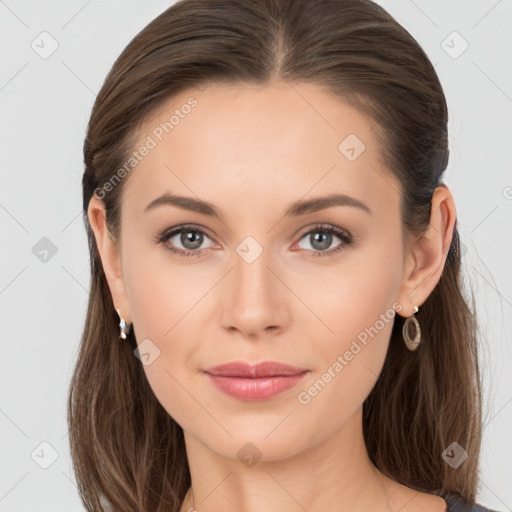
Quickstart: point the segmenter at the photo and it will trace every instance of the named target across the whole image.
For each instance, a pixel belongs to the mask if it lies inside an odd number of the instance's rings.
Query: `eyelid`
[[[321,231],[325,230],[326,231],[333,230],[334,232],[338,232],[341,234],[337,236],[339,236],[343,234],[348,238],[352,239],[353,238],[350,232],[346,229],[329,223],[324,223],[320,222],[318,223],[314,223],[300,230],[296,236],[300,238],[314,230]]]

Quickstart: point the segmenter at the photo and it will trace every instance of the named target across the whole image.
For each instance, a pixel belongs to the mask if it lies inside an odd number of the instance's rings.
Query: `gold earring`
[[[120,330],[120,334],[119,339],[126,340],[129,333],[130,332],[131,324],[127,324],[121,315],[121,311],[120,309],[116,309],[117,312],[120,318],[120,322],[119,324]]]
[[[413,315],[407,318],[404,323],[403,328],[403,336],[405,344],[410,351],[415,351],[420,343],[421,337],[421,332],[419,323],[414,314],[418,312],[419,309],[418,306],[414,306],[414,311]],[[410,331],[411,324],[413,327],[413,336],[411,336]]]

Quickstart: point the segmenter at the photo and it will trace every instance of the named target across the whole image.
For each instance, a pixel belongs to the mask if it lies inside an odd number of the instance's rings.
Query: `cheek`
[[[401,267],[395,263],[400,260],[401,255],[388,246],[382,245],[371,250],[358,252],[357,257],[351,256],[335,271],[331,268],[324,268],[313,277],[316,283],[327,283],[322,287],[318,286],[310,287],[308,298],[323,324],[317,324],[324,334],[320,339],[317,353],[320,357],[315,378],[307,382],[315,387],[310,394],[304,386],[300,389],[307,391],[303,401],[316,401],[319,407],[322,402],[327,409],[330,404],[336,403],[345,410],[355,410],[362,403],[373,387],[381,371],[385,358],[396,314],[396,299],[400,284],[400,275]],[[319,398],[313,397],[316,392]]]
[[[321,322],[316,325],[323,330],[322,338],[335,344],[337,350],[342,350],[352,339],[359,338],[364,343],[366,336],[371,337],[365,330],[372,328],[373,337],[387,340],[390,334],[395,311],[393,307],[400,287],[400,278],[401,266],[396,263],[401,260],[401,254],[391,246],[381,243],[348,253],[336,266],[322,266],[314,267],[310,264],[308,269],[296,273],[295,280],[296,288]],[[376,326],[377,332],[371,327]]]
[[[337,335],[332,343],[332,337],[324,339],[315,352],[315,371],[310,377],[297,391],[297,401],[304,431],[312,431],[312,440],[319,442],[333,434],[343,425],[349,424],[351,419],[360,408],[372,390],[382,370],[396,313],[389,305],[385,294],[380,295],[374,290],[373,295],[367,297],[367,301],[353,301],[340,298],[338,314],[333,314],[328,321]],[[323,429],[317,428],[319,418],[323,418]]]
[[[149,384],[155,396],[167,413],[180,423],[190,416],[191,397],[187,391],[192,372],[195,371],[193,364],[194,356],[200,349],[191,335],[190,320],[194,321],[193,314],[187,300],[180,291],[176,278],[164,274],[158,266],[142,265],[137,270],[133,270],[126,275],[126,279],[134,330],[144,371]]]
[[[200,337],[195,336],[195,331],[204,319],[206,313],[200,301],[215,280],[201,271],[197,265],[180,265],[172,262],[164,250],[155,248],[147,249],[141,248],[141,244],[133,244],[125,243],[126,252],[123,256],[123,272],[135,336],[141,353],[149,354],[149,363],[142,366],[155,396],[171,416],[179,421],[190,416],[191,397],[187,390],[190,386],[190,379],[197,378],[197,354],[201,354]]]
[[[132,319],[138,339],[149,338],[165,343],[171,338],[174,332],[188,322],[186,316],[194,307],[201,298],[205,291],[205,284],[208,278],[200,270],[200,266],[189,264],[179,264],[179,260],[175,259],[161,246],[132,242],[127,240],[123,257],[123,271]]]

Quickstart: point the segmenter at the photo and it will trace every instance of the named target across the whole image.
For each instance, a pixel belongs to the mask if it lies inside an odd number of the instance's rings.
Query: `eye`
[[[169,252],[183,256],[200,256],[206,248],[200,248],[208,236],[201,228],[193,225],[183,225],[167,229],[155,237],[155,242],[164,244]],[[344,229],[329,225],[322,224],[314,227],[302,235],[299,241],[305,239],[309,241],[311,249],[305,248],[315,256],[326,256],[331,255],[340,251],[346,246],[352,243],[352,236]],[[342,241],[333,249],[327,250],[333,242],[335,237]]]
[[[184,225],[166,230],[157,237],[156,241],[163,244],[167,244],[167,242],[171,242],[172,245],[166,245],[166,248],[172,253],[184,256],[197,256],[202,254],[204,247],[203,249],[199,249],[204,242],[205,237],[208,238],[207,234],[201,229],[195,226],[188,226]],[[180,243],[183,248],[178,247]]]
[[[326,256],[331,255],[340,251],[346,246],[352,243],[352,236],[346,230],[330,225],[318,225],[306,232],[301,238],[301,240],[305,238],[309,242],[311,249],[307,248],[305,249],[313,251],[313,256]],[[342,240],[334,249],[327,250],[333,242],[333,237]]]

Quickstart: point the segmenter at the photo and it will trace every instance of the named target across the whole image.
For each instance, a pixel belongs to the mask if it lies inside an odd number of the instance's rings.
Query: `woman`
[[[94,104],[84,147],[83,207],[91,254],[91,293],[82,341],[69,396],[70,445],[80,494],[87,510],[150,511],[436,511],[488,510],[475,504],[482,422],[475,316],[462,291],[455,202],[442,177],[448,161],[447,104],[433,65],[413,37],[380,7],[368,0],[182,0],[163,12],[132,40],[113,66]]]

